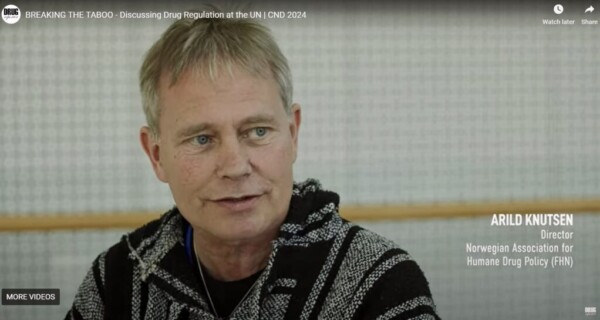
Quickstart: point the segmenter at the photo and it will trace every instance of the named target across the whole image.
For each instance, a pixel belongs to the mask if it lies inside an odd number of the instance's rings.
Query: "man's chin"
[[[279,228],[280,227],[272,228],[267,225],[263,224],[258,221],[254,221],[249,217],[251,219],[234,219],[237,221],[222,221],[226,223],[219,226],[219,232],[217,236],[224,241],[248,241],[257,240],[264,241],[268,239],[268,241],[273,240],[277,235]]]
[[[245,242],[254,240],[264,236],[260,231],[254,230],[248,230],[247,229],[238,230],[235,228],[228,228],[227,230],[223,230],[217,237],[223,241],[230,242]]]

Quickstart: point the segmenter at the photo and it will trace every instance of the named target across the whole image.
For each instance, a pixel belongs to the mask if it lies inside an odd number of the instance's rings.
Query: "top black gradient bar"
[[[443,2],[431,0],[412,2],[382,0],[370,1],[312,1],[270,1],[246,2],[242,1],[219,3],[222,8],[243,12],[262,12],[260,18],[264,19],[289,21],[314,14],[323,14],[342,15],[352,19],[365,15],[397,16],[398,20],[407,20],[407,24],[436,25],[447,23],[451,25],[466,25],[531,26],[551,24],[556,25],[594,25],[599,13],[590,1],[446,1]],[[109,22],[118,20],[139,18],[141,13],[151,13],[149,18],[162,19],[178,19],[184,17],[185,13],[193,10],[199,6],[195,1],[168,2],[156,1],[124,1],[116,3],[97,1],[81,2],[77,3],[68,1],[15,1],[9,3],[19,8],[22,20],[38,21],[45,19],[94,19],[100,22]]]
[[[355,0],[347,1],[338,0],[334,1],[320,1],[316,0],[302,1],[272,1],[219,1],[218,5],[222,7],[261,8],[267,8],[284,10],[305,9],[321,11],[353,13],[370,12],[393,13],[423,13],[440,14],[438,13],[489,15],[493,16],[511,14],[534,14],[546,11],[552,12],[554,5],[559,4],[565,8],[565,14],[571,11],[582,12],[594,1],[545,1],[541,0],[535,1],[476,1],[472,0],[452,1],[439,1],[429,0],[412,2],[386,0],[360,1]],[[192,9],[199,6],[198,1],[179,1],[175,2],[153,1],[121,1],[117,2],[95,1],[78,2],[66,1],[7,1],[4,5],[12,4],[17,6],[53,8],[64,10],[119,10],[123,9],[136,10],[144,10],[166,8]]]

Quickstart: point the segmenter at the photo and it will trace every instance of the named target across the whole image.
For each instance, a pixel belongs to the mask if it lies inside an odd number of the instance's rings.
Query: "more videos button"
[[[60,305],[60,289],[2,289],[2,305]]]

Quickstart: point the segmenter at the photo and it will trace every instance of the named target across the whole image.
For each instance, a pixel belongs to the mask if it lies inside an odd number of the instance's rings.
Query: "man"
[[[301,106],[292,103],[292,82],[287,62],[267,28],[251,20],[215,19],[182,19],[173,24],[147,54],[140,73],[140,83],[148,126],[141,129],[140,140],[158,179],[169,184],[176,206],[157,220],[123,237],[121,241],[98,257],[83,281],[67,318],[82,319],[438,319],[427,282],[420,269],[407,253],[388,240],[341,219],[338,213],[339,198],[335,193],[323,190],[317,180],[293,183],[292,167],[296,158],[301,115]]]

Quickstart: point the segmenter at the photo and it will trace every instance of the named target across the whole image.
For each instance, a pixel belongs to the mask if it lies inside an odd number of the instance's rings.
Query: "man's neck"
[[[198,229],[194,229],[194,241],[195,251],[200,261],[214,279],[221,281],[233,281],[246,278],[265,268],[272,250],[272,241],[276,235],[264,235],[257,239],[227,242],[217,238]]]

